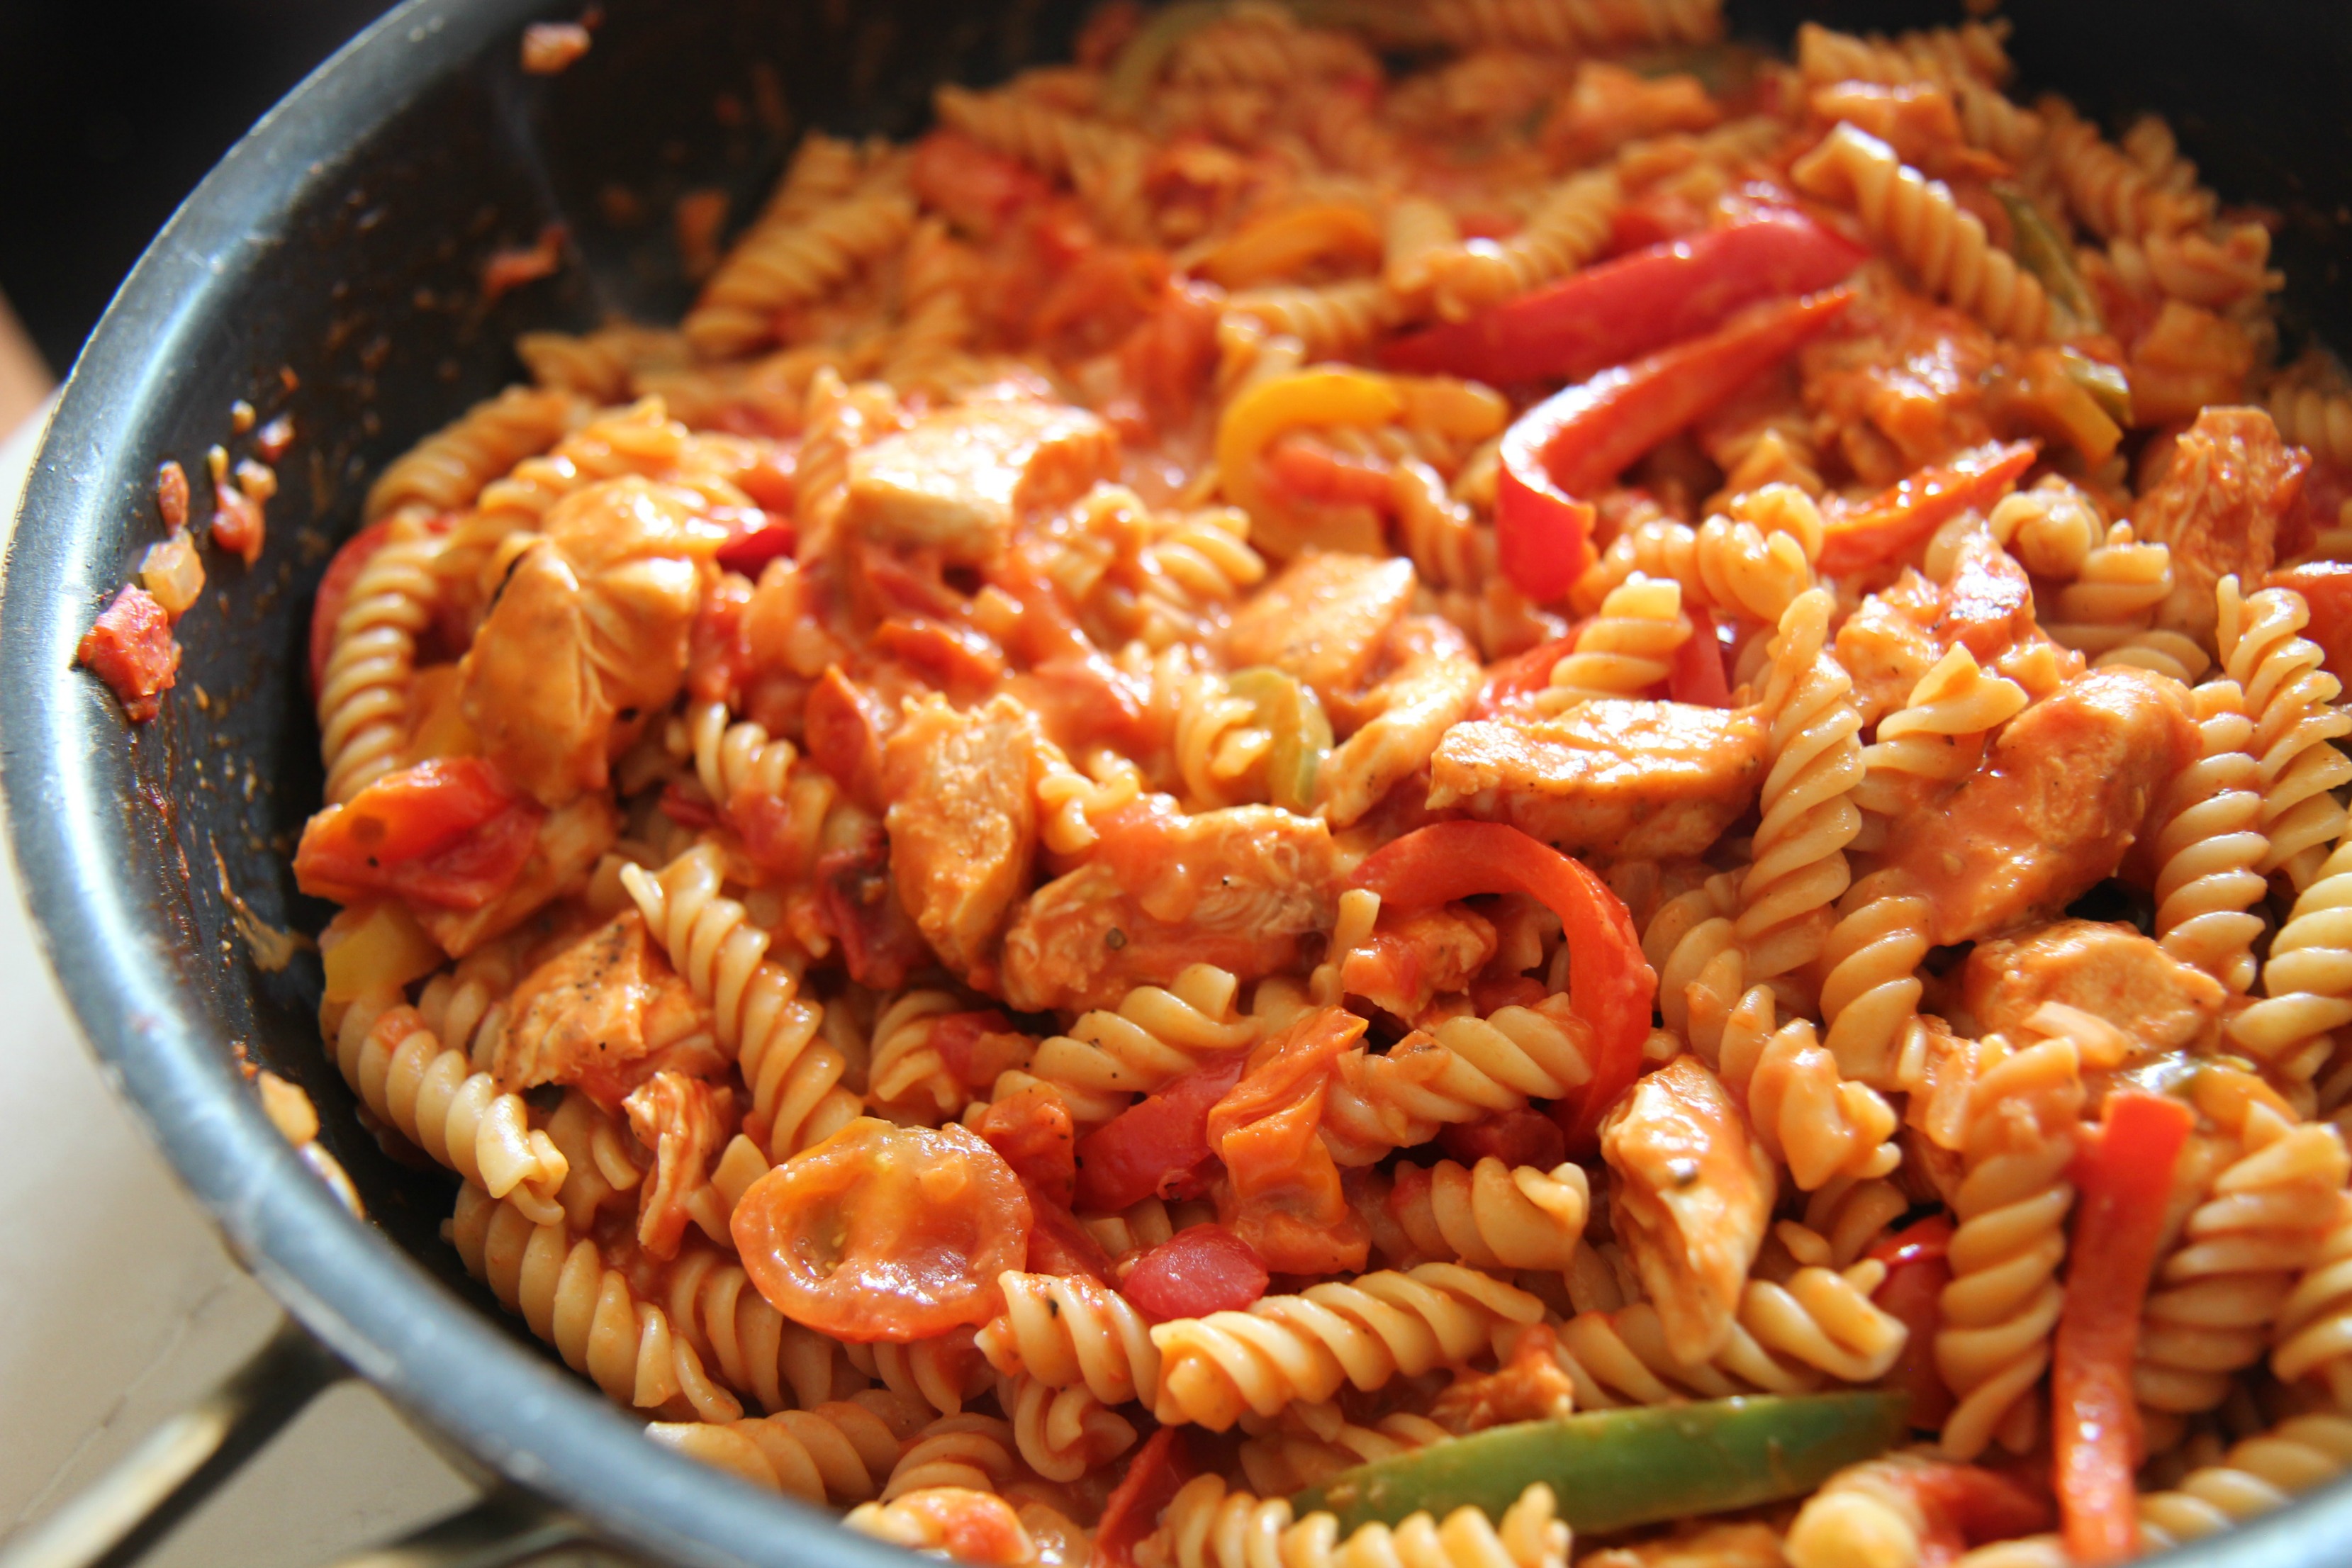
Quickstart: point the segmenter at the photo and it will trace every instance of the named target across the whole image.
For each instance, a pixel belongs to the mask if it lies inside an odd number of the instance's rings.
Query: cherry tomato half
[[[862,1118],[766,1173],[746,1193],[735,1210],[730,1229],[747,1273],[764,1299],[791,1320],[845,1341],[909,1342],[987,1321],[1000,1307],[999,1273],[1024,1267],[1032,1222],[1031,1206],[1013,1171],[993,1149],[961,1126],[900,1128],[877,1119]]]

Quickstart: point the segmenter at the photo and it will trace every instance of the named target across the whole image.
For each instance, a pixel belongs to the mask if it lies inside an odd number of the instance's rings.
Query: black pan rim
[[[104,771],[139,741],[93,680],[71,664],[93,608],[120,583],[120,564],[98,524],[120,489],[99,480],[135,430],[140,405],[173,395],[173,350],[222,298],[312,183],[332,178],[341,158],[434,76],[511,40],[547,10],[544,0],[407,0],[341,49],[253,127],[182,205],[121,286],[71,372],[40,444],[0,584],[0,786],[20,879],[42,952],[104,1074],[240,1260],[289,1313],[404,1411],[509,1480],[571,1510],[626,1545],[699,1566],[902,1562],[898,1553],[837,1528],[834,1516],[755,1489],[657,1446],[590,1387],[520,1348],[374,1228],[344,1212],[278,1136],[229,1063],[215,1029],[151,957],[170,944],[164,924],[108,860]]]
[[[407,0],[340,50],[254,127],[181,206],[124,282],[74,367],[41,442],[0,583],[0,795],[23,889],[45,956],[103,1071],[238,1258],[288,1311],[407,1413],[504,1477],[574,1511],[628,1545],[687,1564],[857,1563],[885,1568],[899,1555],[835,1527],[832,1514],[768,1496],[659,1447],[586,1385],[524,1351],[375,1229],[343,1211],[290,1152],[237,1077],[202,1011],[173,990],[153,957],[171,942],[163,923],[106,857],[105,772],[127,777],[125,727],[116,708],[71,661],[90,614],[121,579],[99,519],[123,492],[99,480],[144,467],[121,454],[144,405],[173,395],[173,351],[217,304],[308,190],[425,84],[546,17],[546,0]],[[2336,1563],[2352,1542],[2352,1481],[2169,1557],[2217,1568]]]

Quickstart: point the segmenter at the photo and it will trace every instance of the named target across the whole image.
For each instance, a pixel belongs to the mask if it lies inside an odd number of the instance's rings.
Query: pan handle
[[[325,1389],[351,1375],[346,1368],[305,1331],[290,1321],[282,1324],[260,1350],[196,1405],[168,1418],[82,1492],[0,1551],[0,1568],[124,1568],[146,1553]]]

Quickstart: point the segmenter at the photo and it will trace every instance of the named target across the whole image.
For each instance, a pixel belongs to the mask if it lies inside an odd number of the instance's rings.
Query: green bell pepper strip
[[[1265,762],[1270,804],[1301,815],[1311,813],[1319,764],[1333,744],[1333,734],[1325,711],[1313,690],[1285,671],[1261,667],[1238,671],[1227,682],[1232,692],[1253,705],[1256,723],[1267,730],[1274,740]]]
[[[2077,329],[2095,332],[2102,330],[2100,316],[2086,284],[2074,262],[2067,243],[2031,199],[2013,188],[1997,187],[1995,192],[2010,219],[2012,233],[2011,248],[2018,261],[2041,281],[2054,302],[2072,317]]]
[[[1563,1519],[1579,1533],[1605,1531],[1745,1508],[1810,1492],[1839,1469],[1883,1453],[1905,1438],[1904,1396],[1894,1393],[1855,1391],[1797,1396],[1762,1396],[1589,1413],[1496,1427],[1349,1469],[1291,1500],[1296,1517],[1325,1509],[1338,1515],[1341,1537],[1370,1521],[1392,1525],[1424,1510],[1439,1518],[1467,1503],[1498,1520],[1529,1484],[1549,1484]]]

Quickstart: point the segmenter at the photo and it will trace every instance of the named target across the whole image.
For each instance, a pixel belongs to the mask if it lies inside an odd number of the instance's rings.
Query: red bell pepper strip
[[[1715,408],[1842,313],[1854,298],[1850,290],[1837,289],[1753,307],[1715,331],[1571,385],[1528,412],[1507,431],[1502,440],[1496,506],[1499,563],[1514,587],[1540,604],[1559,597],[1592,560],[1593,506],[1585,500],[1652,447]]]
[[[1844,574],[1904,552],[1964,509],[1987,510],[2012,488],[2038,454],[2036,443],[2023,442],[2006,445],[1989,444],[1967,452],[1948,464],[1922,470],[1872,499],[1858,510],[1832,522],[1827,529],[1817,565],[1824,574]]]
[[[755,577],[771,560],[791,557],[797,544],[796,526],[789,513],[752,507],[741,508],[716,508],[714,519],[729,530],[729,538],[716,552],[717,562],[727,569]]]
[[[1954,1227],[1949,1216],[1937,1213],[1881,1240],[1868,1255],[1886,1266],[1888,1273],[1873,1295],[1874,1304],[1904,1323],[1908,1333],[1904,1352],[1882,1384],[1909,1394],[1908,1424],[1916,1429],[1938,1429],[1952,1406],[1953,1397],[1933,1361],[1933,1341],[1941,1325],[1941,1294],[1952,1277],[1948,1257]]]
[[[1732,707],[1724,648],[1708,611],[1695,606],[1687,611],[1693,627],[1691,636],[1676,649],[1669,666],[1666,694],[1674,701],[1721,709]]]
[[[1151,1323],[1245,1309],[1265,1294],[1271,1279],[1264,1262],[1247,1243],[1221,1224],[1204,1223],[1188,1227],[1142,1254],[1119,1286],[1120,1292]]]
[[[1179,1489],[1198,1471],[1187,1436],[1190,1427],[1172,1426],[1160,1427],[1136,1453],[1121,1480],[1109,1496],[1094,1533],[1087,1568],[1135,1568],[1134,1548],[1156,1528],[1161,1512]]]
[[[1575,380],[1710,331],[1755,300],[1809,293],[1844,280],[1867,256],[1864,249],[1792,209],[1765,209],[1745,221],[1612,259],[1507,302],[1466,321],[1433,328],[1395,340],[1381,352],[1384,368],[1415,373],[1452,374],[1500,385],[1543,380]]]
[[[1206,1134],[1210,1110],[1243,1077],[1251,1052],[1237,1048],[1178,1078],[1079,1141],[1076,1152],[1078,1206],[1094,1213],[1119,1211],[1150,1195],[1166,1195],[1213,1154]]]
[[[1573,634],[1499,660],[1493,664],[1469,716],[1474,721],[1507,717],[1531,717],[1535,715],[1534,700],[1536,694],[1549,688],[1552,669],[1560,658],[1573,652],[1576,639]]]
[[[1652,1020],[1656,984],[1625,905],[1599,877],[1580,862],[1507,825],[1457,820],[1425,826],[1392,840],[1360,864],[1351,884],[1381,894],[1383,904],[1406,911],[1482,894],[1517,891],[1533,898],[1561,918],[1570,952],[1570,1000],[1574,1013],[1594,1031],[1592,1078],[1573,1111],[1563,1103],[1553,1108],[1573,1151],[1588,1149],[1607,1108],[1638,1074]]]
[[[2073,1562],[2084,1564],[2121,1563],[2138,1553],[2138,1529],[2134,1478],[2142,1436],[2132,1380],[2140,1321],[2171,1194],[2174,1166],[2194,1118],[2187,1104],[2141,1090],[2116,1090],[2106,1096],[2100,1131],[2075,1163],[2079,1194],[2064,1303],[2056,1333],[2053,1372],[2053,1468],[2063,1540]]]

